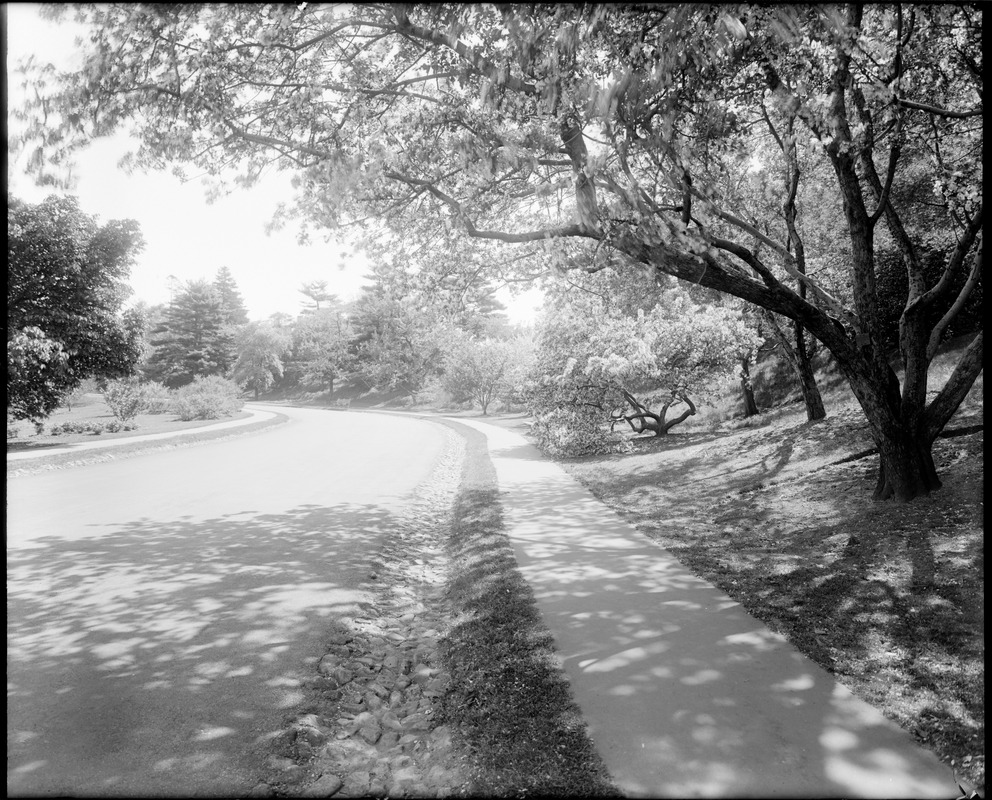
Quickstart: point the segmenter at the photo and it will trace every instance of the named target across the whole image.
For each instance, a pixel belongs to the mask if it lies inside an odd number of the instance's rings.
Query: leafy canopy
[[[130,220],[101,223],[81,211],[75,198],[52,196],[35,206],[8,196],[8,408],[15,418],[42,418],[52,413],[83,380],[89,377],[115,378],[131,374],[140,354],[141,318],[137,312],[120,310],[131,289],[126,282],[133,261],[143,244],[137,223]]]

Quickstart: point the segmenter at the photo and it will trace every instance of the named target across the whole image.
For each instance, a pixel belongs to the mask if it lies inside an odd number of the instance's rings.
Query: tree
[[[140,354],[141,317],[137,312],[121,312],[121,306],[130,289],[125,282],[134,258],[143,245],[138,226],[134,221],[111,221],[101,226],[95,218],[81,212],[74,197],[51,197],[34,206],[8,196],[8,410],[16,419],[39,419],[50,415],[88,377],[114,378],[131,374]]]
[[[256,401],[261,391],[267,391],[283,373],[282,355],[289,347],[289,338],[285,332],[273,324],[265,322],[250,322],[239,329],[236,339],[237,357],[232,370],[232,379],[239,387],[253,390]]]
[[[548,415],[567,406],[598,410],[601,419],[611,416],[614,425],[625,421],[635,433],[652,432],[659,437],[697,412],[690,394],[707,390],[713,383],[739,365],[741,352],[757,347],[758,339],[737,309],[714,303],[700,304],[674,287],[648,294],[648,308],[632,309],[619,302],[616,293],[607,291],[616,278],[609,270],[585,282],[584,292],[552,293],[549,309],[539,329],[539,384],[554,390],[538,393],[535,413]],[[668,412],[683,403],[687,408],[678,416],[669,420]],[[660,404],[659,411],[651,411],[651,406]]]
[[[225,309],[215,286],[203,280],[189,281],[164,310],[162,322],[151,331],[149,339],[153,350],[144,367],[146,378],[164,383],[172,389],[191,383],[196,376],[225,376],[235,361],[233,335],[226,321]]]
[[[353,358],[349,348],[352,332],[350,324],[340,306],[333,306],[317,310],[307,310],[300,314],[293,329],[293,359],[298,369],[301,381],[326,387],[329,395],[333,395],[335,380],[351,367]]]
[[[305,297],[314,302],[314,310],[319,311],[321,302],[332,304],[336,301],[336,296],[327,290],[327,281],[313,281],[302,284],[299,290]]]
[[[148,406],[143,386],[136,376],[131,378],[108,381],[103,391],[104,401],[113,414],[120,422],[125,423],[132,420],[145,410]]]
[[[492,402],[509,393],[513,387],[514,381],[526,367],[529,354],[528,341],[520,337],[513,339],[477,338],[463,331],[456,330],[449,340],[444,357],[442,384],[452,395],[469,397],[478,403],[484,416],[488,414],[488,409]]]
[[[377,217],[397,233],[422,231],[517,246],[565,269],[647,269],[743,299],[799,325],[830,351],[861,405],[880,456],[876,497],[909,500],[940,486],[931,448],[982,370],[983,334],[977,333],[942,390],[927,399],[927,370],[947,330],[981,280],[982,10],[974,4],[774,6],[758,5],[560,6],[414,5],[240,7],[206,6],[86,6],[78,14],[93,28],[91,52],[82,70],[52,78],[24,112],[24,141],[38,145],[29,158],[39,174],[83,143],[131,120],[142,145],[132,162],[148,166],[183,160],[215,174],[235,160],[249,182],[270,164],[297,171],[299,195],[295,210],[323,228]],[[838,297],[798,260],[794,235],[813,208],[757,220],[739,212],[731,188],[746,175],[754,145],[777,135],[784,146],[766,150],[786,175],[793,150],[819,167],[799,174],[798,183],[841,213],[837,221],[851,253],[843,270],[850,297]],[[898,251],[910,287],[899,325],[899,379],[884,347],[877,256],[880,247]],[[930,280],[919,257],[928,236],[941,239],[942,269]],[[795,181],[769,185],[782,209]],[[911,186],[935,187],[925,201]]]
[[[224,266],[219,269],[213,283],[217,293],[221,308],[221,313],[224,324],[233,328],[248,323],[248,313],[236,282],[228,268]]]
[[[375,288],[365,288],[355,304],[352,320],[355,336],[352,343],[355,356],[356,374],[371,388],[381,391],[399,391],[414,401],[430,379],[437,377],[442,373],[446,339],[450,326],[434,310],[420,304],[415,296],[400,297],[382,293]]]

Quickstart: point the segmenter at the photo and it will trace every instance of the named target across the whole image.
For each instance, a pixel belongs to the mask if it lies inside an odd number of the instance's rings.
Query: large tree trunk
[[[896,374],[887,366],[882,373],[877,368],[877,363],[867,358],[840,359],[838,363],[846,375],[868,421],[879,456],[879,471],[874,498],[907,501],[925,495],[941,486],[932,454],[932,445],[962,402],[982,369],[983,334],[979,333],[960,359],[957,366],[938,396],[927,405],[925,389],[926,369],[909,376],[901,391]]]
[[[928,441],[918,433],[904,433],[900,431],[891,431],[888,436],[883,437],[878,444],[880,458],[878,475],[873,496],[876,500],[894,499],[899,500],[909,500],[926,494],[941,487],[932,454],[932,441]]]

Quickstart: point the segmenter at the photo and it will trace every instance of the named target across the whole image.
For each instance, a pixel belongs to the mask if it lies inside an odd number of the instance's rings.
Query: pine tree
[[[218,294],[225,323],[229,325],[242,325],[248,322],[248,313],[241,294],[235,281],[228,267],[222,266],[217,273],[213,285]]]
[[[173,388],[192,382],[195,376],[226,375],[236,359],[231,332],[225,321],[225,310],[216,287],[205,280],[189,281],[166,309],[162,321],[151,330],[150,341],[154,350],[145,367],[146,376]]]

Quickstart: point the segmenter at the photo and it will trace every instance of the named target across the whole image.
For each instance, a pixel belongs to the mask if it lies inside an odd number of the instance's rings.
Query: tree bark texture
[[[742,396],[744,407],[744,414],[745,418],[756,416],[760,413],[755,400],[752,382],[751,382],[749,365],[750,357],[747,356],[741,359],[741,374],[740,372]]]

